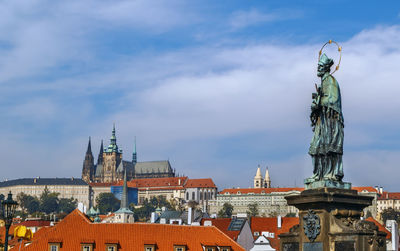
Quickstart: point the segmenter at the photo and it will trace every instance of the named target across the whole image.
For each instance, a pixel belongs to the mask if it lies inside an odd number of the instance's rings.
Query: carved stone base
[[[363,209],[371,204],[373,197],[358,195],[356,190],[332,188],[326,188],[309,189],[304,191],[299,195],[289,196],[285,197],[289,205],[294,206],[299,209],[299,214],[300,224],[292,228],[289,233],[279,235],[280,239],[280,250],[285,251],[312,251],[316,250],[325,251],[333,251],[337,250],[344,251],[386,251],[385,239],[386,233],[380,232],[374,223],[366,221],[360,219],[363,213]]]
[[[305,188],[306,189],[311,189],[327,187],[332,188],[347,189],[351,189],[351,183],[347,182],[342,182],[330,180],[326,180],[314,181],[313,179],[309,178],[308,178],[304,180]]]

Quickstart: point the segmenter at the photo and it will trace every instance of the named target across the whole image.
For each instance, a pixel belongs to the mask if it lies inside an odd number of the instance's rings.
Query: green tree
[[[51,192],[49,191],[47,187],[46,186],[43,192],[40,197],[40,203],[39,208],[41,212],[43,212],[47,214],[54,213],[58,212],[59,201],[58,197],[59,193]]]
[[[233,206],[229,203],[225,203],[224,202],[223,207],[218,213],[218,217],[225,218],[230,218],[232,215],[233,210]]]
[[[287,213],[285,217],[296,217],[296,213],[292,213],[294,212],[291,213]]]
[[[101,193],[97,196],[96,200],[97,206],[101,214],[105,214],[109,212],[113,212],[119,209],[120,205],[120,200],[119,200],[111,193]]]
[[[249,216],[253,217],[258,216],[259,212],[258,208],[258,204],[256,203],[251,203],[253,204],[249,204],[248,207],[249,210],[247,211]]]
[[[61,198],[59,201],[59,208],[58,206],[59,212],[62,212],[68,214],[74,210],[77,206],[77,200],[73,198],[68,199],[66,198]]]
[[[25,193],[22,192],[17,195],[17,201],[22,209],[23,212],[21,213],[26,213],[32,214],[35,212],[39,211],[40,202],[39,202],[38,198],[30,195],[25,194]]]

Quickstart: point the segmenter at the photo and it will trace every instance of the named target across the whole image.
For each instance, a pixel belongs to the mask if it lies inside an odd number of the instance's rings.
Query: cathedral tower
[[[105,182],[112,182],[116,180],[117,178],[117,168],[120,164],[122,160],[122,151],[120,151],[117,145],[116,135],[115,124],[114,124],[112,132],[112,135],[110,139],[110,143],[103,154],[103,175],[102,173],[103,178],[102,181]]]
[[[266,188],[271,188],[271,181],[269,173],[268,167],[267,167],[265,175],[264,186]]]
[[[93,181],[94,173],[94,162],[92,153],[91,148],[91,140],[89,136],[89,140],[88,145],[83,164],[82,175],[82,179],[86,182],[91,182]]]
[[[261,174],[260,165],[258,165],[257,171],[255,176],[254,179],[254,188],[262,188],[263,186],[263,179]]]

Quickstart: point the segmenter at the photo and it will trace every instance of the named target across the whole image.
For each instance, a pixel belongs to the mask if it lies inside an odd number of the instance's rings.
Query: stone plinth
[[[309,189],[304,191],[299,195],[295,195],[285,197],[289,205],[294,206],[299,209],[299,214],[300,224],[292,228],[289,233],[281,234],[280,236],[282,251],[332,251],[336,250],[345,251],[382,251],[386,250],[386,246],[385,239],[386,233],[380,232],[374,223],[366,221],[360,219],[363,213],[363,209],[371,204],[373,197],[358,195],[356,190],[332,188],[322,187],[324,188]]]

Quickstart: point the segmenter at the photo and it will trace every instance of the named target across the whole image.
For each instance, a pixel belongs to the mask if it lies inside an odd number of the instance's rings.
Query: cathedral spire
[[[254,188],[261,188],[263,185],[263,179],[261,173],[260,165],[258,165],[257,171],[255,176],[254,179]]]
[[[126,168],[124,174],[123,189],[121,197],[121,201],[120,210],[123,209],[128,209],[127,192],[127,179]]]
[[[92,154],[91,147],[91,138],[89,135],[89,138],[87,150],[86,154]]]
[[[137,158],[136,145],[136,137],[135,135],[134,142],[134,150],[132,156],[132,162],[134,166],[137,162]]]
[[[103,163],[103,152],[104,148],[103,144],[103,140],[101,140],[101,144],[98,157],[97,163],[98,165]]]
[[[271,181],[268,168],[267,166],[266,170],[264,184],[265,182],[264,187],[269,188],[271,188]]]
[[[113,127],[112,134],[110,139],[110,143],[108,147],[107,148],[106,152],[119,152],[118,147],[116,141],[117,143],[116,135],[115,124],[114,122]]]

